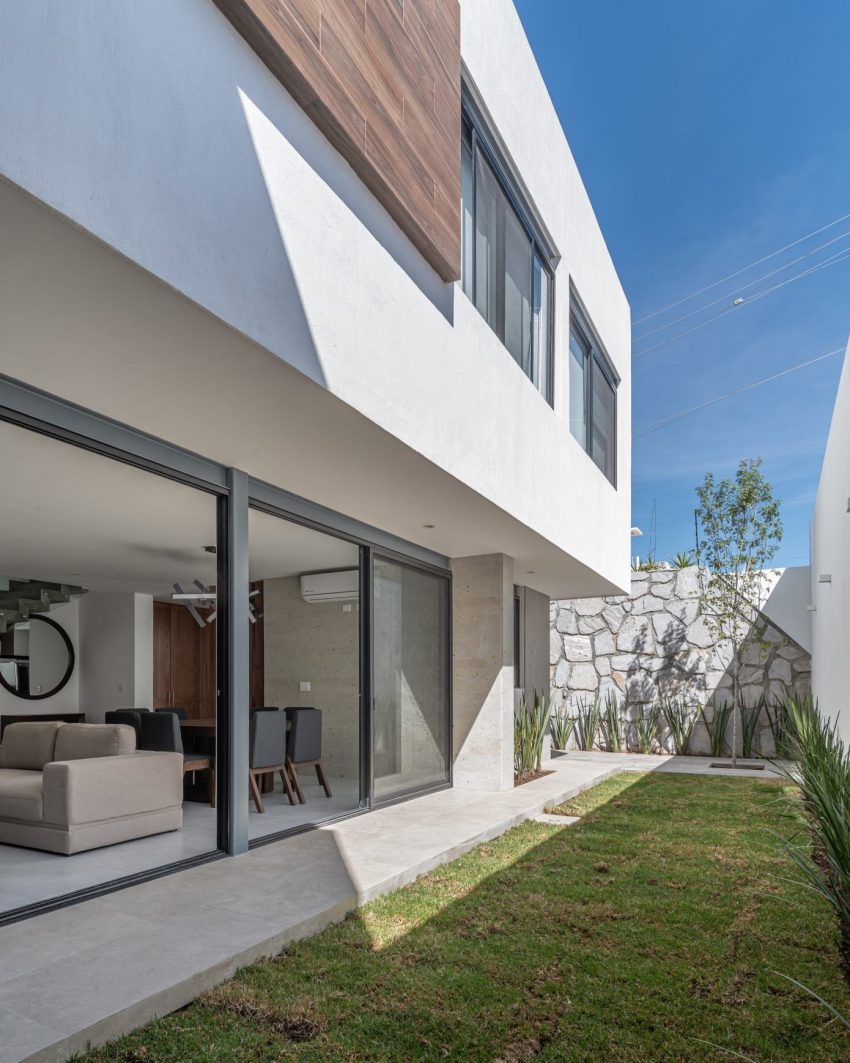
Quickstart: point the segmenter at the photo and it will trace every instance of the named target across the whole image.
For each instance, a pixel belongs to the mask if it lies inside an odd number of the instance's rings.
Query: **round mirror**
[[[12,623],[0,637],[0,685],[16,696],[32,700],[46,698],[59,692],[67,683],[72,673],[75,661],[73,646],[65,630],[54,621],[45,616],[34,614],[27,619]]]

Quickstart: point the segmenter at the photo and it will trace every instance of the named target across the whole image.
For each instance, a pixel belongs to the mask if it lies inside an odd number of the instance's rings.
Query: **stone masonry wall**
[[[550,608],[550,658],[552,687],[561,694],[567,708],[578,699],[611,690],[623,701],[627,716],[664,695],[682,695],[699,705],[731,699],[731,645],[716,642],[699,611],[699,573],[696,567],[633,573],[630,596],[552,601]],[[787,687],[806,691],[810,686],[811,658],[805,650],[765,619],[754,627],[742,651],[740,680],[743,700],[750,705],[763,693],[770,701]],[[707,735],[701,724],[695,731],[692,745],[695,752],[708,751]],[[757,738],[757,748],[766,749],[767,727]]]

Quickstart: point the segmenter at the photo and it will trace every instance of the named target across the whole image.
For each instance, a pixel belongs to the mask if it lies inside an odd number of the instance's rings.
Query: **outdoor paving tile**
[[[49,1000],[50,1027],[62,1034],[70,1034],[121,1011],[167,987],[184,983],[201,971],[227,961],[237,952],[268,937],[268,927],[260,920],[235,912],[230,912],[227,920],[213,920],[205,909],[196,909],[193,913],[156,925],[130,938],[132,949],[112,947],[112,943],[98,945],[57,963],[49,969],[43,968],[0,983],[0,1007],[18,1013],[31,1021],[39,1021]]]
[[[508,793],[448,790],[271,843],[234,859],[219,860],[0,930],[0,954],[18,955],[29,931],[39,943],[31,963],[22,962],[9,977],[0,978],[0,1011],[10,1029],[9,1043],[23,1046],[0,1056],[0,1063],[37,1056],[39,1063],[66,1058],[62,1054],[118,1036],[151,1018],[181,1006],[235,972],[236,968],[280,949],[288,940],[315,932],[340,919],[361,899],[375,897],[468,850],[481,839],[494,837],[514,823],[622,768],[614,760],[562,762],[549,776]],[[50,1007],[50,1029],[38,1025],[47,1001]],[[99,937],[85,936],[100,921]],[[63,948],[51,944],[52,940],[66,938]],[[125,921],[129,910],[138,924]]]
[[[136,915],[125,912],[105,912],[79,904],[73,913],[68,909],[62,909],[31,919],[12,924],[2,931],[2,962],[0,966],[0,984],[43,967],[49,967],[82,951],[117,940],[121,941],[129,935],[143,932],[148,924]]]
[[[15,1063],[37,1052],[48,1049],[57,1042],[57,1032],[41,1023],[25,1017],[15,1012],[0,1008],[0,1063]],[[63,1056],[59,1055],[54,1058],[59,1059]]]

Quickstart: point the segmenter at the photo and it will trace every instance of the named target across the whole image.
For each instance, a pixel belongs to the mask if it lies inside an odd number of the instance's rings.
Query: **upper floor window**
[[[487,140],[480,123],[465,104],[463,123],[461,182],[462,204],[462,287],[487,322],[546,400],[552,403],[553,317],[553,273],[541,240],[528,220],[528,215]]]
[[[610,481],[616,486],[616,401],[618,378],[608,358],[597,339],[587,318],[577,306],[572,304],[570,317],[569,366],[569,412],[570,430]]]

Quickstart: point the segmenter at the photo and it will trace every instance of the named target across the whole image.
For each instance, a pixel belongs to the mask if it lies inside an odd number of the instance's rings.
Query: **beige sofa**
[[[135,752],[136,736],[131,726],[112,724],[66,724],[55,722],[12,723],[6,727],[0,747],[0,842],[65,854],[69,854],[180,828],[182,824],[183,756],[176,752]]]

